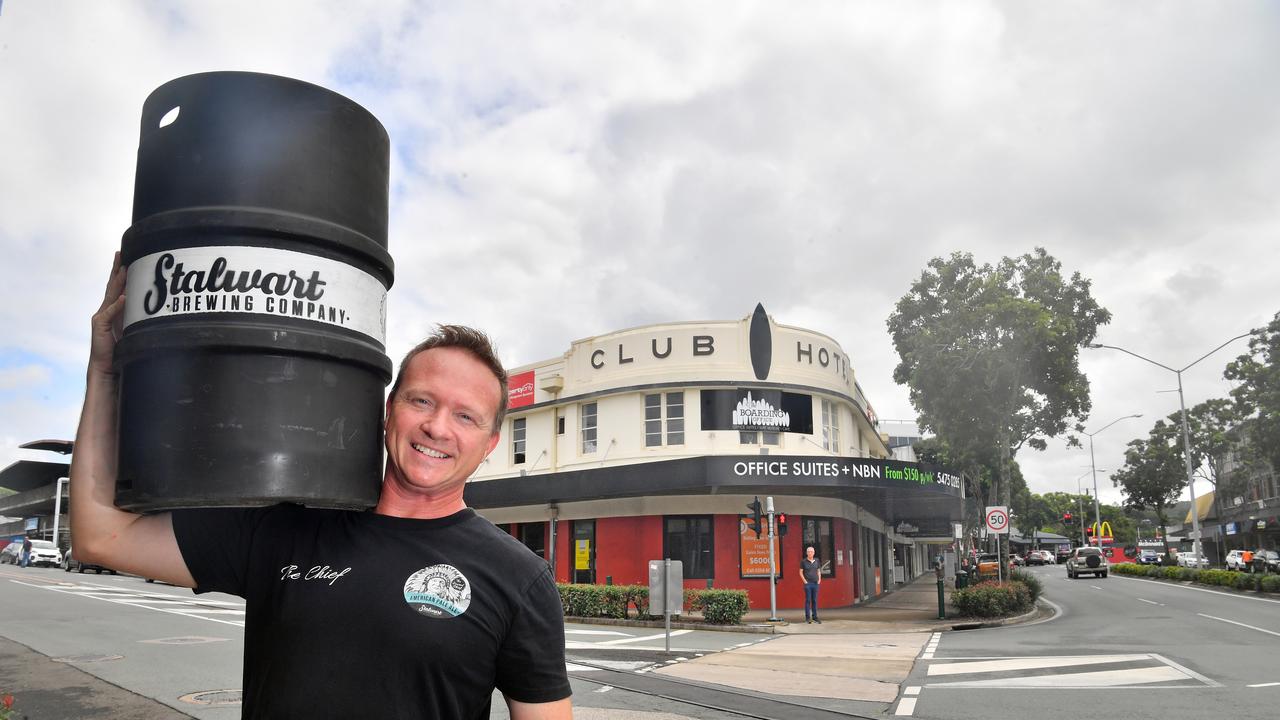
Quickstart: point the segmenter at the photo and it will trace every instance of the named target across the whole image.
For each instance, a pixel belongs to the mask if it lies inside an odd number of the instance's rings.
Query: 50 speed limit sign
[[[1007,534],[1009,531],[1009,516],[1006,506],[990,506],[986,507],[985,520],[985,524],[989,532],[997,534]]]

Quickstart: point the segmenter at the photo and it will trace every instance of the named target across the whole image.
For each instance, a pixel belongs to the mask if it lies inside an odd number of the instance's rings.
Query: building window
[[[545,538],[546,540],[546,523],[542,522],[534,522],[532,523],[520,523],[518,531],[518,539],[535,554],[545,559],[546,555]]]
[[[565,417],[557,412],[556,419],[557,435],[565,435]]]
[[[765,431],[763,432],[750,431],[740,431],[740,444],[762,444],[772,446],[780,446],[781,433]]]
[[[822,563],[822,573],[824,577],[834,577],[835,556],[834,539],[832,532],[832,521],[828,518],[815,518],[805,517],[801,523],[803,543],[800,549],[801,555],[805,556],[807,548],[811,546],[815,548],[815,555]]]
[[[840,448],[839,427],[839,408],[837,403],[823,399],[821,403],[823,434],[823,449],[838,453]]]
[[[683,392],[671,392],[665,394],[665,409],[663,404],[664,394],[660,393],[646,394],[644,398],[645,424],[645,447],[658,447],[664,445],[681,445],[684,441],[684,413]],[[665,443],[664,440],[664,424],[665,426]]]
[[[513,464],[523,464],[526,459],[526,418],[512,418],[511,436],[513,457]]]
[[[585,403],[580,406],[581,450],[582,454],[591,454],[596,452],[597,446],[597,403]]]
[[[665,516],[664,521],[664,557],[682,562],[685,579],[705,579],[714,577],[714,544],[713,521],[711,516]]]

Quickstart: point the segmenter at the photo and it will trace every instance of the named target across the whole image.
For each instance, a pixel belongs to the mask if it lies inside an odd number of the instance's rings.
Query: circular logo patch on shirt
[[[455,617],[465,612],[469,606],[471,597],[470,583],[462,573],[451,565],[441,564],[425,568],[414,573],[407,580],[404,586],[404,600],[418,612],[431,618]]]

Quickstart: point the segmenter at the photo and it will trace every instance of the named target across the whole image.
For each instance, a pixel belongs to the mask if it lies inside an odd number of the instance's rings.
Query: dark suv
[[[1072,549],[1068,546],[1059,546],[1056,552],[1056,563],[1059,564],[1065,563],[1072,555]]]

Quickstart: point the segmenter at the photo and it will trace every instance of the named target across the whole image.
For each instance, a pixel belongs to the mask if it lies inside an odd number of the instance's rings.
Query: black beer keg
[[[276,76],[238,72],[213,72],[178,78],[153,91],[143,106],[131,226],[122,239],[122,261],[127,269],[125,328],[115,354],[120,378],[118,506],[139,512],[184,507],[251,506],[287,501],[326,507],[369,507],[376,503],[381,483],[383,398],[393,368],[385,353],[385,305],[394,267],[387,249],[389,139],[378,119],[351,100],[315,85]]]

